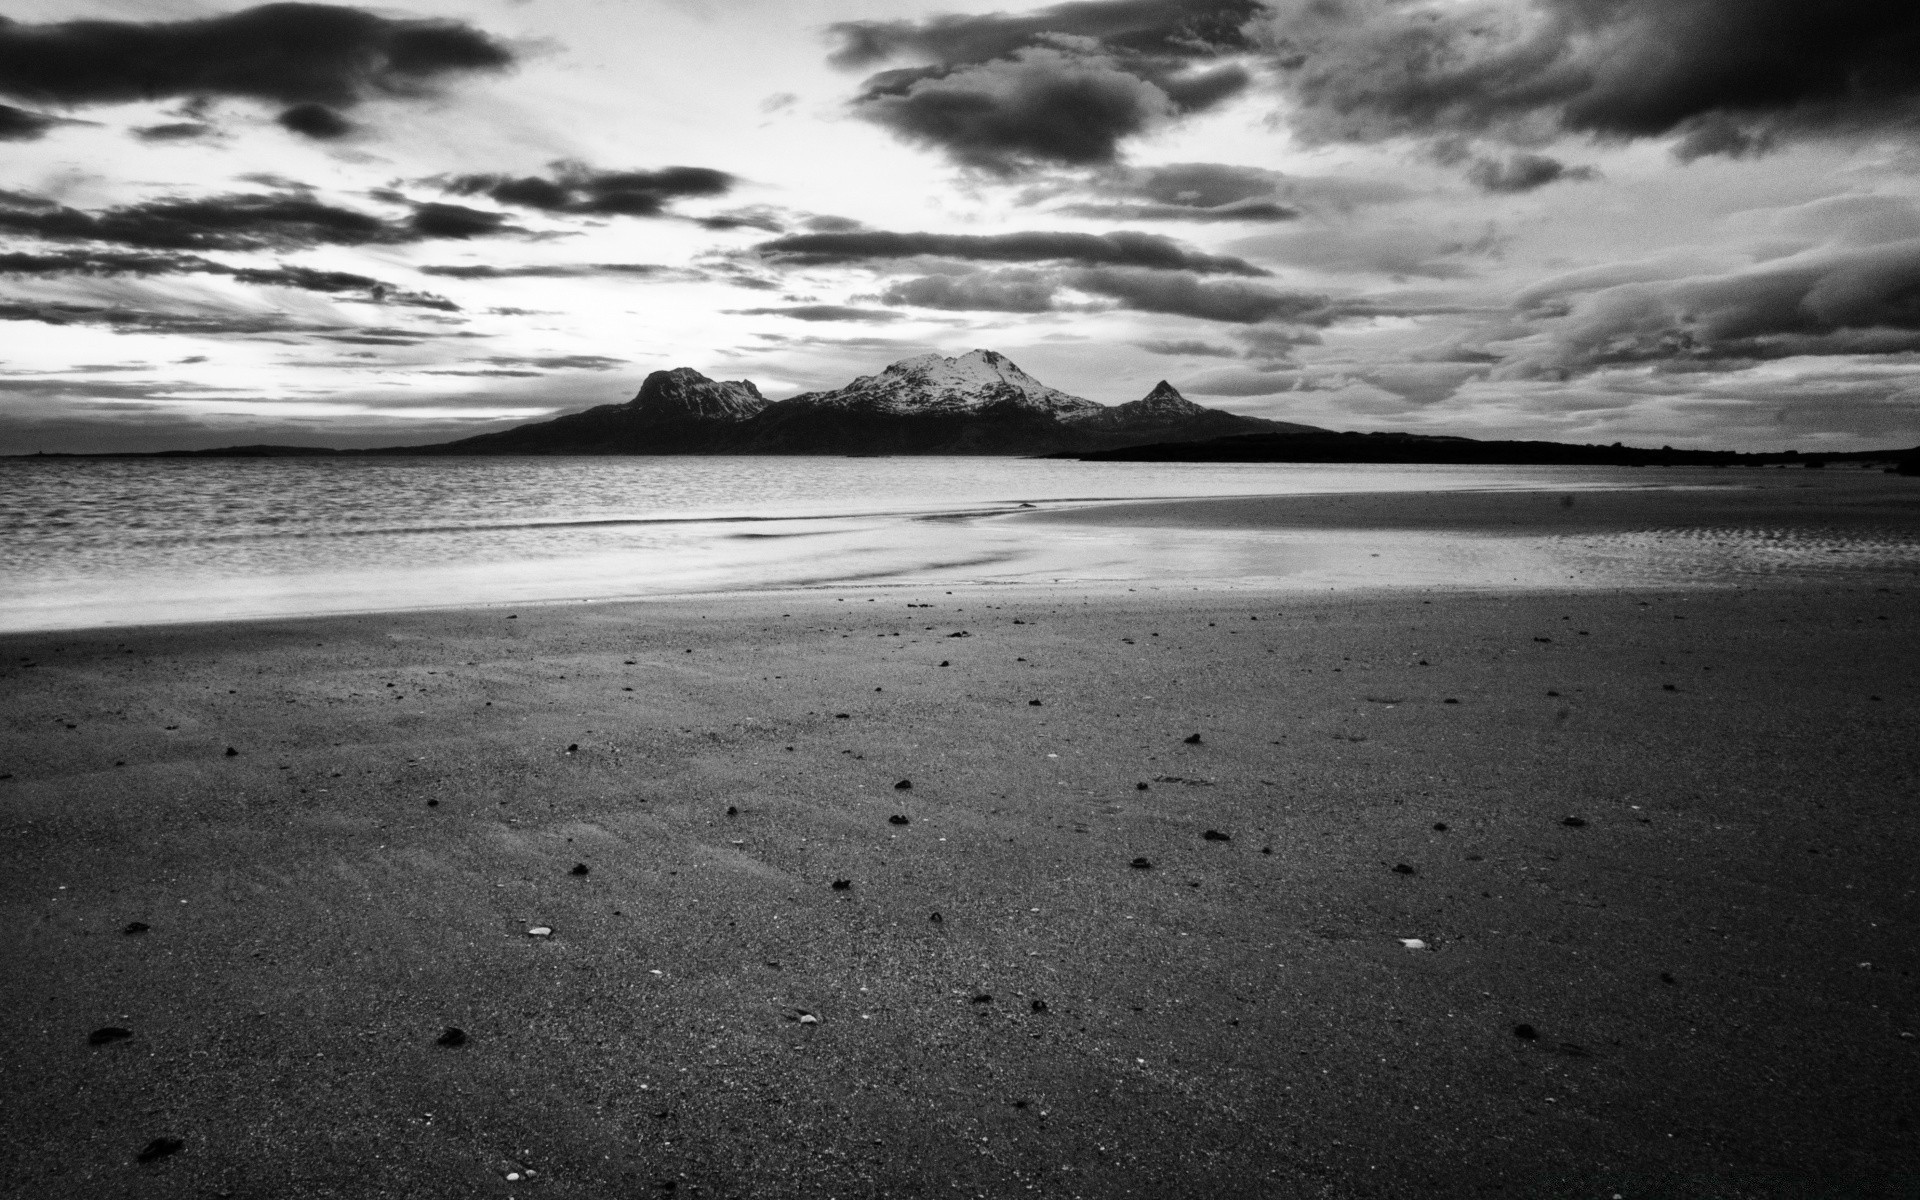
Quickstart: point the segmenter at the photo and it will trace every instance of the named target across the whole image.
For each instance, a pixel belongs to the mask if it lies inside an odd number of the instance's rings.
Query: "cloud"
[[[635,263],[598,263],[594,264],[548,264],[502,267],[487,265],[429,265],[416,268],[422,274],[469,280],[509,278],[577,278],[605,275],[640,277],[660,276],[678,279],[694,279],[703,277],[699,273],[657,264]]]
[[[1335,318],[1326,296],[1234,280],[1206,280],[1189,272],[1144,270],[1136,268],[1094,268],[1068,272],[1064,281],[1076,290],[1117,300],[1123,307],[1141,311],[1186,316],[1206,320],[1247,324],[1277,320],[1323,324]]]
[[[1114,166],[1090,173],[1061,174],[1030,187],[1021,198],[1028,205],[1067,196],[1075,199],[1051,211],[1090,219],[1281,222],[1298,219],[1312,212],[1346,213],[1358,207],[1399,202],[1413,197],[1413,191],[1396,183],[1341,177],[1304,177],[1235,164],[1192,162],[1138,168]]]
[[[1103,234],[1039,231],[986,235],[862,231],[794,235],[758,244],[754,251],[764,256],[808,265],[919,257],[940,257],[970,261],[1025,262],[1064,261],[1087,265],[1137,266],[1250,276],[1267,275],[1264,270],[1237,258],[1206,255],[1163,236],[1126,231]]]
[[[226,277],[247,285],[290,288],[327,294],[359,292],[371,303],[459,312],[459,305],[431,293],[412,291],[364,275],[283,264],[272,267],[236,267],[192,255],[147,253],[134,251],[75,250],[46,253],[12,252],[0,253],[0,274],[44,278],[66,276],[85,277],[207,275]]]
[[[1238,357],[1238,352],[1230,347],[1220,346],[1197,340],[1151,340],[1136,343],[1138,348],[1157,355],[1201,357]]]
[[[355,126],[333,109],[318,103],[305,103],[288,108],[277,117],[277,122],[286,129],[317,140],[331,140],[341,138],[353,132]]]
[[[1125,267],[1092,267],[1088,268],[1013,269],[927,276],[893,283],[881,295],[886,303],[957,310],[1036,312],[1054,310],[1060,290],[1070,290],[1116,302],[1120,308],[1238,324],[1280,321],[1326,324],[1340,316],[1327,296],[1281,289],[1247,281],[1210,279],[1193,272]]]
[[[902,319],[901,314],[889,311],[837,305],[816,304],[779,307],[767,307],[728,311],[737,315],[779,316],[810,322],[831,322],[848,321],[870,323],[887,323]]]
[[[1912,65],[1920,51],[1920,9],[1902,0],[1688,0],[1485,0],[1444,6],[1409,0],[1270,0],[1269,14],[1250,28],[1275,62],[1289,102],[1287,121],[1298,135],[1312,143],[1488,137],[1527,147],[1570,133],[1612,140],[1672,137],[1681,156],[1756,153],[1784,138],[1911,130],[1920,124],[1920,75]]]
[[[412,231],[424,238],[465,239],[509,231],[515,228],[506,225],[504,214],[437,202],[417,204],[409,222]]]
[[[841,67],[863,67],[904,55],[944,63],[980,62],[1005,56],[1050,37],[1068,36],[1088,39],[1116,52],[1178,60],[1246,46],[1242,28],[1261,8],[1257,0],[1080,0],[1022,14],[942,15],[917,23],[909,21],[855,21],[832,24],[827,32],[842,43],[830,60]]]
[[[1257,234],[1231,243],[1232,247],[1257,258],[1332,274],[1355,274],[1442,279],[1462,278],[1473,274],[1474,260],[1490,258],[1500,252],[1501,240],[1488,229],[1469,236],[1457,230],[1397,222],[1366,225],[1343,223],[1296,227]]]
[[[1484,157],[1476,160],[1467,172],[1468,180],[1483,190],[1496,193],[1525,193],[1560,180],[1590,180],[1597,176],[1591,167],[1570,168],[1560,161],[1548,156],[1531,153],[1519,153],[1504,161]]]
[[[0,103],[0,141],[28,141],[38,139],[50,129],[66,122],[56,117],[7,105]]]
[[[115,208],[92,214],[25,197],[0,205],[0,230],[58,241],[92,240],[154,249],[245,250],[321,244],[360,244],[393,239],[387,223],[378,217],[328,205],[299,195],[221,195],[193,200],[161,200]]]
[[[883,303],[963,311],[1042,312],[1051,310],[1060,282],[1057,273],[1015,269],[999,271],[984,271],[958,275],[934,275],[896,282],[882,292]]]
[[[166,142],[196,139],[214,133],[212,125],[196,122],[176,122],[137,128],[132,131],[139,140],[151,142]]]
[[[415,97],[432,93],[443,80],[466,73],[503,70],[514,63],[514,53],[503,43],[464,23],[450,20],[392,18],[349,6],[278,2],[202,19],[146,22],[87,20],[31,25],[0,17],[0,93],[38,104],[83,105],[121,103],[169,97],[241,97],[287,106],[290,114],[312,105],[346,109],[374,97]],[[317,118],[295,118],[289,127],[313,135],[299,123]]]
[[[1238,63],[1207,64],[1247,47],[1241,28],[1260,9],[1257,0],[1083,0],[1016,15],[937,16],[924,21],[854,21],[828,27],[840,44],[831,61],[856,68],[899,58],[920,59],[923,65],[881,72],[867,79],[853,103],[855,113],[912,141],[940,149],[962,165],[1005,177],[1046,165],[1081,165],[1114,162],[1121,141],[1185,115],[1213,108],[1248,88],[1252,77]]]
[[[1536,320],[1540,332],[1516,343],[1498,378],[1565,377],[1610,365],[1651,362],[1667,369],[1701,370],[1798,356],[1907,354],[1920,351],[1920,237],[1891,242],[1829,245],[1727,273],[1620,283],[1574,294],[1564,290],[1537,289],[1528,295],[1533,309],[1521,315]]]
[[[627,365],[627,360],[597,355],[563,355],[557,356],[516,357],[510,356],[491,356],[484,360],[497,366],[519,366],[534,367],[543,370],[584,370],[601,371]]]
[[[662,215],[670,203],[681,198],[725,195],[737,182],[734,176],[709,168],[673,166],[651,171],[610,171],[593,169],[577,162],[552,163],[553,176],[512,176],[504,174],[470,174],[434,181],[450,194],[486,196],[500,204],[553,213],[653,217]]]

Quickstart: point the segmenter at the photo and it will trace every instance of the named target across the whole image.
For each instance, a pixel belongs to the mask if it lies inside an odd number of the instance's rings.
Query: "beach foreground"
[[[1911,591],[1833,586],[1756,590],[1294,594],[929,587],[7,636],[0,865],[5,928],[2,1191],[31,1196],[1294,1196],[1909,1196],[1920,1176],[1920,1020],[1914,1008],[1920,616]]]

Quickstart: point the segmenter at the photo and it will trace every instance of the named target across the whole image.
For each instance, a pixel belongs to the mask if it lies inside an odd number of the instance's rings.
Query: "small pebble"
[[[89,1045],[97,1046],[105,1045],[132,1037],[131,1030],[120,1027],[109,1026],[94,1030],[88,1036],[87,1040]]]
[[[1204,832],[1203,836],[1204,840],[1223,842],[1231,842],[1232,838],[1228,834],[1215,830],[1209,829]]]
[[[146,922],[134,921],[125,926],[122,931],[123,935],[138,935],[149,931],[150,927]]]
[[[850,880],[842,880],[834,880],[831,886],[834,891],[843,891],[850,890],[852,885]]]
[[[180,1152],[185,1146],[184,1140],[170,1137],[160,1137],[152,1140],[137,1154],[136,1161],[143,1164],[154,1162]]]
[[[1202,744],[1202,739],[1200,733],[1194,733],[1183,740],[1187,744]]]
[[[590,869],[585,863],[576,863],[571,869],[569,874],[573,876],[585,876],[589,874]]]
[[[1034,699],[1028,702],[1029,706],[1042,706],[1042,700]]]
[[[456,1048],[466,1045],[469,1039],[467,1034],[462,1030],[456,1027],[446,1027],[436,1040],[436,1044],[448,1048]]]
[[[889,823],[898,826],[903,826],[910,823],[909,818],[904,815],[897,815],[889,816]]]
[[[1515,1036],[1523,1040],[1535,1040],[1538,1036],[1537,1030],[1530,1024],[1523,1023],[1514,1025],[1512,1032]]]
[[[1574,828],[1586,827],[1587,823],[1585,819],[1575,816],[1566,816],[1561,822],[1563,826]]]
[[[1434,824],[1432,827],[1434,831],[1443,832],[1448,831],[1449,827],[1446,823],[1442,822]]]
[[[527,929],[527,936],[541,938],[551,937],[553,931],[551,927],[543,926],[535,926]]]
[[[238,751],[234,747],[230,746],[226,748],[224,757],[233,757],[238,755]],[[146,1162],[151,1160],[142,1160]]]
[[[1415,868],[1405,863],[1398,863],[1392,869],[1394,873],[1410,876],[1416,874]]]
[[[902,779],[894,785],[895,790],[910,790],[913,786],[910,780]]]
[[[1153,865],[1148,858],[1143,856],[1134,858],[1131,862],[1130,866],[1136,869],[1150,869]]]

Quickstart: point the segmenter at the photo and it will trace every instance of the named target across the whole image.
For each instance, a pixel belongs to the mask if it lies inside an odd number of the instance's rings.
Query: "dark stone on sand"
[[[437,807],[440,802],[436,799],[429,799],[426,803],[426,807]]]
[[[1143,781],[1136,784],[1136,790],[1142,791],[1149,790],[1150,786],[1149,784]]]
[[[889,817],[889,824],[900,826],[910,824],[908,816],[895,814]]]
[[[87,1037],[88,1045],[97,1046],[105,1045],[130,1038],[133,1033],[129,1030],[121,1027],[107,1026],[92,1031]]]
[[[1661,982],[1666,985],[1673,986],[1677,984],[1675,977],[1670,972],[1661,972],[1659,977]]]
[[[969,1002],[975,1004],[984,1004],[993,1002],[992,994],[983,993],[972,996]]]
[[[1456,698],[1448,698],[1443,701],[1444,704],[1451,705],[1457,705],[1460,701]]]
[[[1585,819],[1575,816],[1568,816],[1562,819],[1561,824],[1566,827],[1577,828],[1585,827],[1587,823]]]
[[[944,668],[950,666],[950,662],[947,660],[942,660],[939,664],[940,667]]]
[[[573,744],[569,744],[566,751],[568,753],[573,753],[577,752],[579,748],[577,743]]]
[[[946,636],[950,638],[964,638],[972,636],[968,631],[958,631]]]
[[[166,1137],[152,1139],[136,1156],[136,1161],[143,1164],[155,1162],[184,1150],[185,1143],[182,1139]]]
[[[1230,835],[1220,831],[1209,829],[1204,832],[1203,837],[1206,841],[1229,842],[1232,840]]]
[[[1535,1040],[1538,1036],[1537,1030],[1530,1024],[1526,1023],[1515,1024],[1512,1030],[1514,1036],[1523,1040]]]
[[[1033,1013],[1040,1014],[1044,1014],[1049,1012],[1049,1007],[1045,1001],[1037,998],[1030,1001],[1030,1008]]]
[[[590,869],[586,864],[577,862],[571,869],[569,874],[573,876],[585,876],[589,874]]]
[[[929,919],[931,923],[938,924],[943,923],[943,916],[938,912],[933,912]]]
[[[1677,691],[1677,685],[1670,683],[1661,685],[1664,691],[1673,692]]]
[[[1028,702],[1029,706],[1042,706],[1042,700],[1034,699]]]
[[[1129,865],[1136,869],[1150,869],[1153,865],[1150,860],[1143,856],[1134,858]]]
[[[1262,847],[1261,853],[1264,855],[1272,855],[1272,847],[1268,845]]]
[[[1561,695],[1557,690],[1548,690],[1545,696],[1557,698]]]
[[[1184,739],[1185,744],[1202,744],[1202,739],[1200,733],[1195,733]]]
[[[1448,831],[1449,827],[1445,822],[1437,822],[1432,827],[1434,831],[1443,832]]]
[[[1533,640],[1538,643],[1551,643],[1552,639],[1549,637],[1534,637]]]
[[[224,757],[233,757],[238,755],[238,751],[234,747],[230,746],[225,749]]]
[[[1410,876],[1416,874],[1416,869],[1410,865],[1405,863],[1398,863],[1392,869],[1394,873]]]
[[[839,891],[849,890],[852,886],[851,880],[842,879],[833,881],[831,886],[832,890]]]
[[[457,1048],[465,1045],[469,1042],[469,1037],[464,1030],[457,1027],[446,1027],[436,1039],[436,1045],[448,1048]]]
[[[911,781],[903,778],[894,785],[895,790],[910,790],[912,787]]]
[[[729,805],[726,811],[726,815],[729,817],[734,817],[738,815],[738,810],[737,806]]]
[[[149,931],[150,927],[146,922],[134,921],[125,926],[122,931],[123,935],[138,935]]]
[[[835,719],[850,719],[850,713],[835,713]]]

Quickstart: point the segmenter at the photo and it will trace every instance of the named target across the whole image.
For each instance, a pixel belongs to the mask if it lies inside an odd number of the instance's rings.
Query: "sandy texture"
[[[1319,530],[1407,530],[1544,535],[1574,535],[1664,529],[1733,527],[1818,529],[1853,533],[1875,531],[1920,535],[1920,484],[1911,478],[1858,470],[1665,470],[1644,472],[1645,488],[1517,492],[1480,491],[1272,496],[1127,503],[1019,515],[1016,520],[1152,528]]]
[[[1920,846],[1920,609],[1911,590],[1293,597],[955,588],[364,617],[1,638],[0,887],[3,909],[0,1190],[27,1197],[309,1197],[1478,1196],[1911,1196],[1920,1167],[1915,869]],[[161,1138],[178,1151],[136,1163]]]

